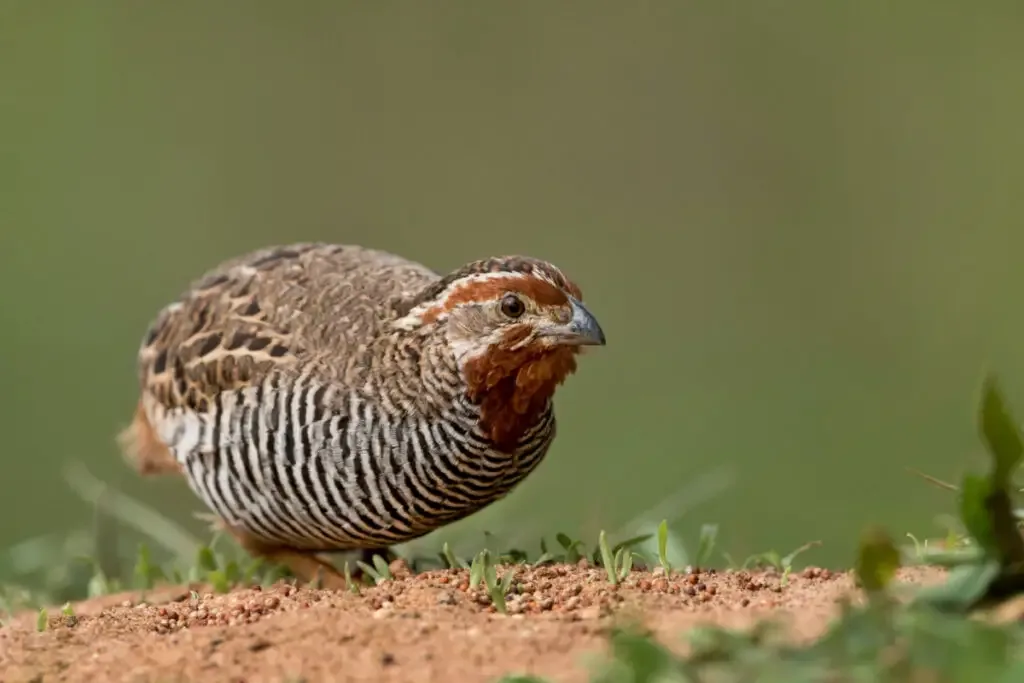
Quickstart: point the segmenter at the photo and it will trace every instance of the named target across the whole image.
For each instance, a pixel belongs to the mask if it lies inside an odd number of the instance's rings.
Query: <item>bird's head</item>
[[[596,318],[582,303],[582,291],[555,266],[542,260],[519,256],[507,256],[471,262],[427,287],[410,302],[406,313],[397,323],[407,329],[429,329],[438,333],[448,342],[464,381],[469,398],[482,404],[482,420],[489,425],[496,442],[508,444],[535,420],[560,383],[576,370],[576,355],[586,346],[605,346],[605,336]]]

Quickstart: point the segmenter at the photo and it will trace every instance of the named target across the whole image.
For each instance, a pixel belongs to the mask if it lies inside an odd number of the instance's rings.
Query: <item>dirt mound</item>
[[[617,614],[638,618],[670,647],[682,647],[684,630],[703,623],[743,628],[767,616],[783,617],[791,636],[803,640],[821,634],[837,611],[836,600],[854,590],[851,575],[810,568],[783,581],[777,572],[714,571],[667,577],[658,572],[633,572],[622,585],[611,586],[603,569],[580,566],[519,567],[506,615],[497,614],[482,590],[469,589],[466,570],[431,571],[413,576],[396,565],[393,580],[355,594],[298,588],[283,582],[268,588],[246,588],[222,595],[207,593],[208,586],[162,587],[147,594],[121,594],[75,604],[73,618],[51,609],[46,631],[37,632],[37,614],[22,614],[0,630],[0,683],[31,681],[193,681],[197,682],[374,681],[494,681],[507,673],[532,673],[560,681],[586,681],[588,659],[604,650],[604,633]],[[901,570],[900,579],[928,584],[943,577],[939,569]]]

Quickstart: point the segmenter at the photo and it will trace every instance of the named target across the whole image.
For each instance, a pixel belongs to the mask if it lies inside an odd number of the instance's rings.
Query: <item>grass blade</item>
[[[696,567],[705,567],[709,561],[716,544],[718,531],[718,524],[703,524],[700,531],[697,553],[695,560]]]
[[[479,586],[484,577],[484,571],[488,550],[483,550],[474,557],[469,572],[469,587],[472,589]]]
[[[983,439],[994,458],[995,466],[992,475],[995,486],[1002,489],[1010,488],[1015,470],[1019,467],[1024,456],[1024,443],[1015,420],[1009,415],[1005,400],[994,377],[990,376],[984,380],[982,403],[979,418],[981,434]]]
[[[346,561],[343,567],[344,577],[349,591],[354,594],[359,595],[360,590],[352,575],[350,565],[348,561]]]
[[[667,520],[662,520],[658,527],[657,535],[658,551],[658,557],[660,565],[664,570],[667,577],[671,574],[672,568],[667,556],[668,545],[668,525]]]
[[[610,583],[617,584],[617,579],[615,569],[615,561],[608,543],[606,534],[603,529],[599,535],[599,548],[602,560],[602,564],[605,568],[609,578]]]

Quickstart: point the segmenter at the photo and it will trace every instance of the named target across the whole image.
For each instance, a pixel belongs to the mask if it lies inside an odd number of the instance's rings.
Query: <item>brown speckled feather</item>
[[[300,358],[327,354],[340,359],[356,353],[398,315],[395,306],[440,277],[424,266],[387,253],[354,246],[301,244],[255,252],[225,263],[195,282],[182,300],[165,308],[149,331],[139,358],[144,385],[165,405],[199,408],[219,390],[237,387],[258,379],[271,369],[286,368]],[[342,375],[345,365],[330,364],[326,367]]]

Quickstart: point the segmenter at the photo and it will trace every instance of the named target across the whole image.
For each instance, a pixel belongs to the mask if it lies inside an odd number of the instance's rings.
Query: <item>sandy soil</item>
[[[145,595],[123,594],[76,604],[74,618],[61,617],[59,608],[51,610],[48,630],[36,632],[36,614],[22,614],[0,630],[0,683],[66,681],[194,681],[198,682],[439,681],[487,682],[511,672],[532,673],[571,683],[586,681],[590,659],[603,652],[607,630],[617,617],[639,618],[668,646],[681,649],[686,628],[709,623],[743,628],[766,616],[778,616],[794,639],[810,639],[822,633],[837,612],[837,599],[856,592],[850,575],[812,568],[791,577],[783,587],[776,572],[712,572],[666,577],[658,572],[635,572],[619,587],[610,586],[603,570],[582,566],[548,566],[520,571],[509,615],[495,614],[487,599],[468,589],[467,571],[442,570],[411,576],[400,561],[393,568],[395,580],[356,595],[298,588],[283,582],[266,589],[241,589],[226,595],[211,595],[206,587],[162,587]],[[901,580],[928,584],[943,577],[939,569],[901,570]]]

